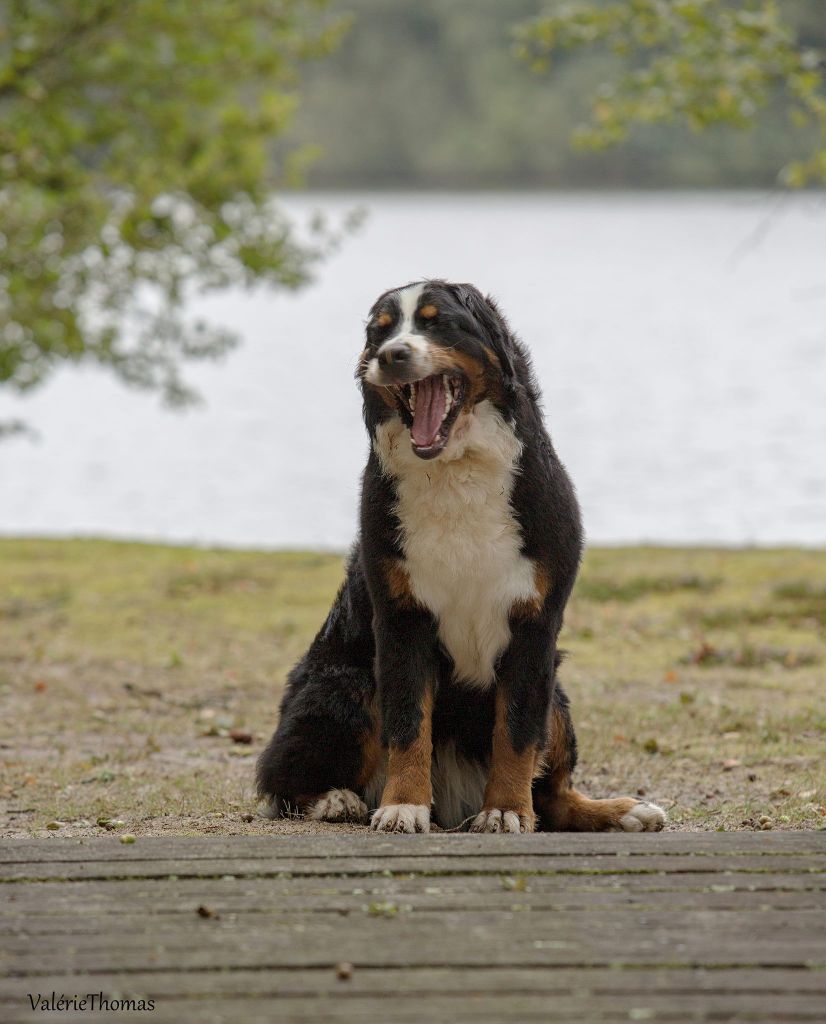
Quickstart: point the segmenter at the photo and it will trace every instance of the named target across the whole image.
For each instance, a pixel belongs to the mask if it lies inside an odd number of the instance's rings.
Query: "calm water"
[[[379,291],[426,275],[471,281],[498,296],[513,325],[532,349],[553,438],[578,487],[590,540],[826,544],[826,198],[771,200],[758,195],[657,196],[316,196],[290,202],[297,215],[314,206],[339,214],[360,204],[370,212],[365,226],[322,268],[316,285],[295,296],[231,295],[202,308],[241,331],[245,344],[225,361],[189,373],[207,400],[203,408],[183,414],[163,411],[152,396],[127,391],[97,371],[66,371],[26,401],[1,398],[0,417],[25,417],[42,435],[37,443],[19,438],[0,444],[0,533],[89,534],[242,545],[345,547],[353,537],[359,476],[366,448],[353,372],[365,313]]]

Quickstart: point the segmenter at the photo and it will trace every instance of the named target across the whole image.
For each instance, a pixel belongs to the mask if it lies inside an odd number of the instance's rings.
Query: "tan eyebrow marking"
[[[438,308],[432,304],[423,305],[419,310],[419,315],[426,319],[433,319],[438,313]]]
[[[392,318],[391,314],[385,311],[385,312],[380,313],[376,316],[375,321],[376,326],[384,327],[390,324],[393,318]]]

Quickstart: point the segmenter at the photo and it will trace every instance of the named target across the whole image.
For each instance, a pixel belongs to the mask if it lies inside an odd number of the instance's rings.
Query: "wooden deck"
[[[122,1019],[188,1022],[355,1021],[361,1022],[492,1021],[826,1021],[826,833],[661,834],[660,835],[404,836],[356,835],[147,839],[125,846],[113,837],[90,840],[5,841],[0,854],[2,933],[0,940],[0,1021]],[[154,1013],[32,1012],[27,993],[154,998]]]

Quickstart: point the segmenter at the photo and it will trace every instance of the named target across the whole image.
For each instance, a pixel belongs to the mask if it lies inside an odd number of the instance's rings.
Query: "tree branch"
[[[22,92],[18,78],[59,56],[63,56],[68,48],[80,41],[90,33],[104,25],[116,11],[119,5],[117,0],[110,0],[97,9],[94,16],[67,28],[65,32],[45,49],[30,58],[25,64],[14,67],[12,72],[15,77],[0,87],[0,100]]]

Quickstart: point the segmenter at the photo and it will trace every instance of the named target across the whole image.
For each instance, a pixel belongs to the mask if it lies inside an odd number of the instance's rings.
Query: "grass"
[[[254,816],[253,760],[273,729],[285,675],[321,623],[342,575],[342,559],[334,555],[224,551],[92,541],[4,540],[0,542],[0,805],[4,835],[265,832],[276,827]],[[766,817],[773,829],[826,826],[826,711],[823,703],[826,645],[826,551],[622,548],[590,550],[566,619],[562,644],[570,652],[561,674],[572,701],[582,754],[577,784],[595,796],[635,792],[667,804],[674,828],[753,829]],[[253,743],[233,742],[230,730],[252,732]],[[298,832],[310,825],[291,821],[281,826]]]

